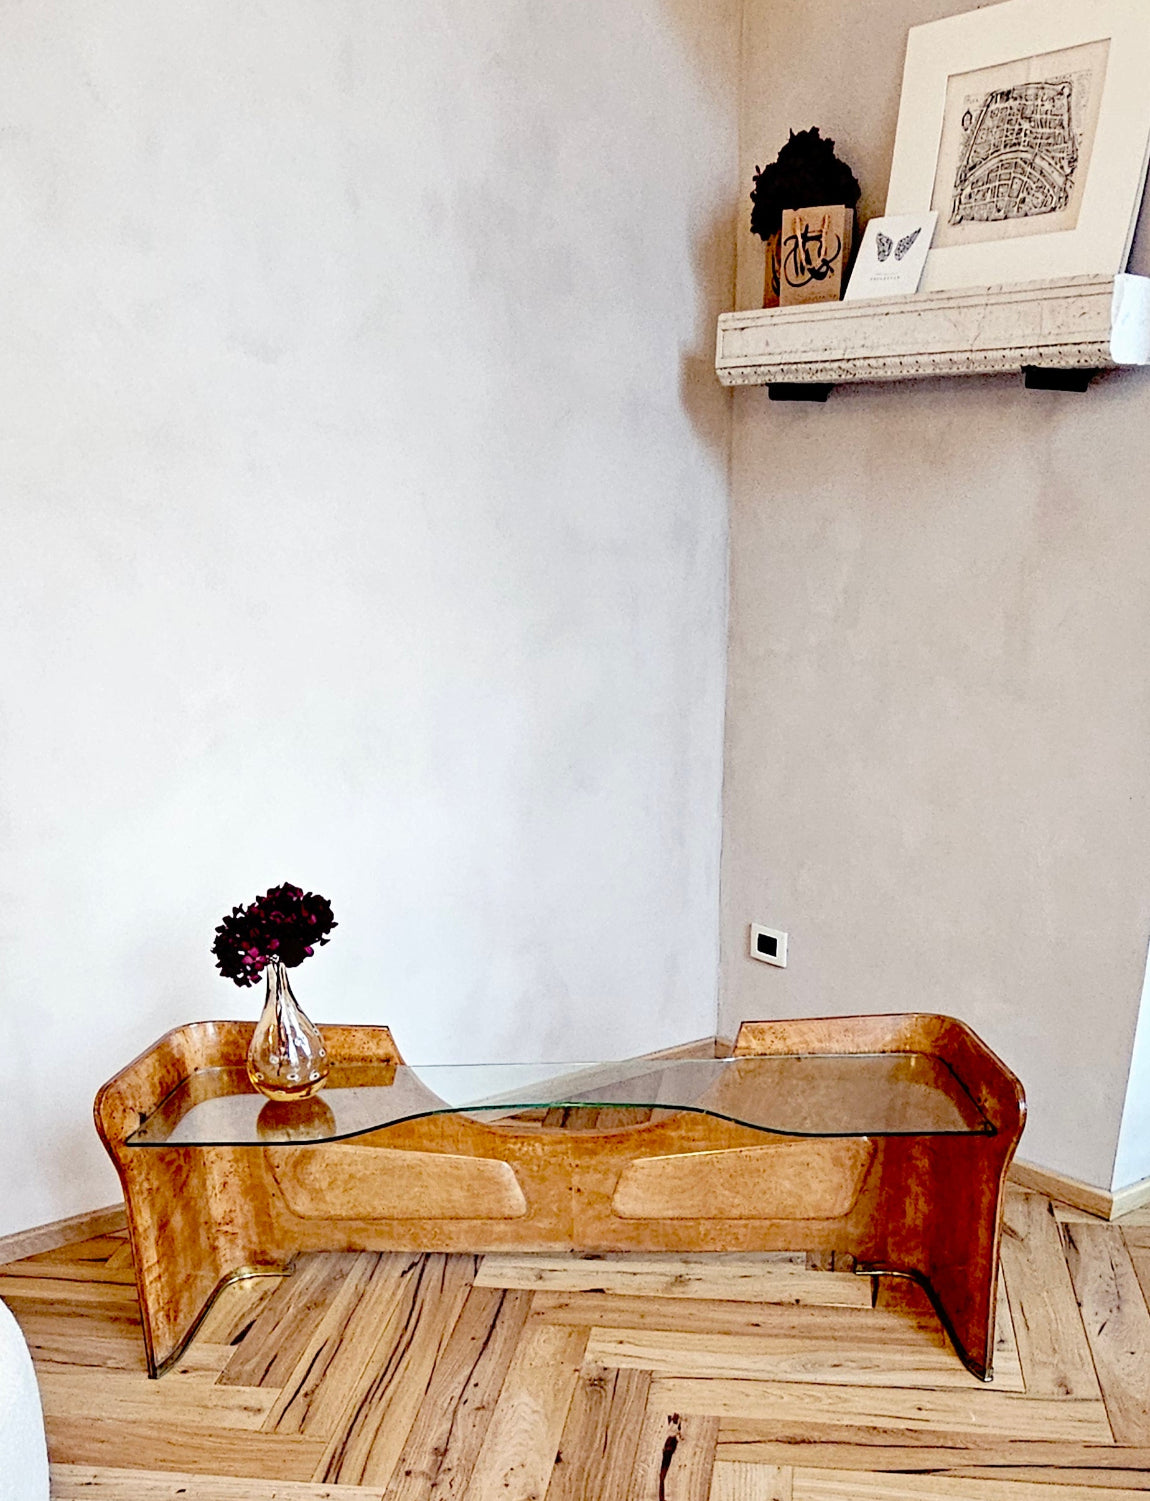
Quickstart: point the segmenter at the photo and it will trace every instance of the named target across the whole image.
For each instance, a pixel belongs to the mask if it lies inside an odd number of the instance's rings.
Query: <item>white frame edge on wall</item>
[[[999,4],[910,29],[886,214],[919,214],[931,209],[944,135],[949,80],[1017,61],[1107,41],[1109,47],[1094,133],[1075,227],[931,249],[921,285],[923,291],[1017,283],[1079,275],[1113,276],[1125,269],[1145,179],[1150,138],[1150,0],[1008,0]]]

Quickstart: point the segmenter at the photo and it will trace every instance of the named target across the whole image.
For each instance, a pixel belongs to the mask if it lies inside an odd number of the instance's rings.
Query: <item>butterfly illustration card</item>
[[[852,301],[913,295],[918,289],[939,214],[933,211],[921,214],[886,216],[869,220],[843,300]]]

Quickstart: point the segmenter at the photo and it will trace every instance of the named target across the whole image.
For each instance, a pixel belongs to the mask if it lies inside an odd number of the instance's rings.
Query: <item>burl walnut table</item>
[[[405,1066],[386,1027],[323,1027],[332,1070],[328,1087],[313,1102],[274,1107],[252,1092],[243,1067],[253,1025],[239,1022],[197,1022],[169,1033],[102,1088],[95,1103],[96,1125],[124,1185],[150,1375],[158,1375],[178,1357],[219,1288],[238,1277],[285,1269],[299,1253],[320,1250],[668,1252],[794,1250],[847,1252],[863,1273],[911,1276],[923,1285],[968,1368],[990,1380],[1004,1179],[1025,1121],[1024,1095],[1016,1078],[966,1026],[950,1018],[925,1014],[743,1024],[731,1057],[655,1057],[605,1065]]]

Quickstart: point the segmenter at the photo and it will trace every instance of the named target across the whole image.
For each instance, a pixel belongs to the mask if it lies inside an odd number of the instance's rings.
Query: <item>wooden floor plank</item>
[[[592,1328],[588,1344],[587,1359],[603,1366],[642,1369],[667,1377],[815,1383],[838,1386],[931,1389],[953,1388],[983,1395],[986,1386],[967,1370],[938,1330],[917,1331],[912,1327],[889,1333],[885,1339],[850,1342],[845,1338],[815,1338],[801,1333],[789,1336],[700,1333],[646,1329]],[[1009,1390],[1012,1383],[1016,1392],[1024,1390],[1019,1376],[1005,1371],[1003,1382],[996,1382],[996,1391]]]
[[[1069,1268],[1115,1441],[1121,1444],[1150,1444],[1150,1314],[1121,1231],[1110,1225],[1066,1224],[1063,1229]]]
[[[1021,1466],[971,1467],[957,1467],[945,1472],[958,1478],[1024,1481],[1037,1484],[1086,1487],[1090,1492],[1106,1488],[1145,1493],[1150,1490],[1150,1470],[1115,1469],[1110,1471],[1097,1469],[1025,1467]],[[1063,1501],[1058,1492],[1045,1494],[1044,1501]]]
[[[44,1257],[32,1258],[0,1267],[0,1276],[41,1278],[57,1282],[109,1283],[135,1288],[135,1273],[129,1254],[126,1264],[121,1260],[114,1266],[109,1258],[87,1259],[49,1259],[58,1253],[45,1253]]]
[[[36,1275],[0,1275],[0,1297],[17,1313],[20,1304],[33,1303],[48,1305],[65,1304],[72,1308],[120,1308],[138,1312],[138,1300],[135,1286],[82,1280],[73,1280]]]
[[[216,1429],[180,1421],[130,1420],[107,1417],[96,1419],[86,1415],[45,1415],[50,1460],[56,1464],[122,1467],[129,1457],[140,1470],[192,1472],[233,1477],[310,1481],[323,1453],[323,1442],[284,1436],[271,1437],[238,1429]]]
[[[1006,1197],[1001,1254],[1009,1304],[1026,1389],[1032,1396],[1098,1398],[1100,1392],[1077,1301],[1066,1262],[1061,1235],[1049,1200],[1037,1194],[1013,1190]]]
[[[116,1355],[125,1348],[118,1342],[108,1340],[108,1357],[101,1363],[98,1337],[93,1337],[94,1350],[82,1352],[91,1356],[87,1359],[78,1359],[70,1350],[65,1358],[46,1358],[39,1348],[33,1351],[38,1379],[48,1375],[82,1377],[90,1381],[96,1370],[115,1371],[121,1373],[132,1372],[137,1379],[146,1377],[146,1367],[140,1351],[140,1358],[129,1365],[126,1361],[117,1362]],[[233,1354],[230,1346],[211,1345],[197,1340],[185,1350],[167,1373],[173,1376],[210,1374],[215,1379]],[[199,1403],[199,1398],[194,1392],[184,1391],[183,1399]]]
[[[642,1424],[645,1417],[650,1378],[647,1372],[612,1370],[586,1364],[579,1373],[546,1494],[546,1501],[630,1501],[632,1476]]]
[[[1150,1307],[1150,1238],[1145,1245],[1136,1238],[1124,1232],[1123,1237],[1145,1300]]]
[[[360,1382],[348,1394],[345,1411],[314,1478],[332,1483],[387,1486],[431,1383],[436,1365],[448,1341],[472,1283],[475,1265],[474,1258],[436,1254],[417,1257],[402,1274],[403,1292],[374,1343]]]
[[[529,1320],[520,1338],[477,1458],[467,1492],[467,1501],[536,1501],[546,1493],[583,1356],[587,1332],[576,1328],[553,1326]]]
[[[567,1293],[544,1291],[534,1294],[534,1311],[544,1321],[577,1325],[753,1336],[765,1339],[810,1339],[817,1342],[863,1344],[879,1347],[902,1336],[929,1341],[940,1348],[949,1345],[941,1324],[925,1299],[913,1310],[882,1308],[854,1308],[756,1303],[747,1301],[691,1300],[591,1291]]]
[[[62,1501],[93,1493],[132,1501],[517,1501],[968,1501],[1107,1501],[1150,1496],[1150,1306],[1150,1227],[1058,1214],[1040,1194],[1010,1190],[993,1386],[973,1381],[959,1363],[922,1291],[906,1281],[866,1280],[772,1256],[507,1256],[476,1258],[338,1252],[302,1258],[296,1278],[259,1278],[225,1288],[174,1371],[157,1382],[146,1381],[128,1241],[116,1234],[46,1252],[0,1271],[0,1281],[37,1360]]]
[[[793,1501],[793,1472],[790,1466],[761,1465],[719,1461],[714,1464],[709,1501]]]
[[[993,1434],[983,1437],[968,1434],[942,1435],[942,1444],[932,1435],[924,1442],[906,1443],[907,1435],[859,1432],[853,1441],[807,1435],[801,1439],[780,1439],[770,1424],[740,1419],[721,1419],[716,1451],[718,1461],[900,1472],[945,1472],[961,1466],[997,1471],[1006,1468],[1030,1471],[1081,1470],[1087,1473],[1133,1469],[1150,1472],[1150,1449],[1120,1448],[1108,1445],[1006,1439]]]
[[[821,1432],[815,1436],[831,1438],[835,1430],[845,1439],[851,1429],[863,1429],[874,1435],[889,1435],[889,1442],[907,1441],[897,1436],[934,1433],[1106,1444],[1111,1438],[1103,1403],[1073,1399],[1037,1399],[985,1389],[955,1391],[836,1386],[795,1382],[657,1377],[651,1394],[670,1410],[754,1421],[773,1438],[793,1437],[801,1441],[817,1427]]]
[[[1047,1483],[946,1476],[903,1476],[886,1473],[869,1474],[865,1472],[797,1468],[793,1477],[793,1501],[1145,1501],[1144,1495],[1125,1489],[1101,1489],[1071,1485],[1053,1488]]]
[[[213,1343],[236,1345],[244,1338],[254,1325],[257,1317],[278,1288],[289,1279],[284,1276],[258,1275],[239,1279],[224,1286],[213,1301],[197,1331],[197,1338]]]
[[[714,1466],[718,1425],[714,1418],[678,1412],[663,1405],[652,1394],[639,1436],[628,1501],[708,1501]]]
[[[217,1369],[173,1371],[160,1381],[149,1380],[145,1375],[103,1370],[94,1382],[87,1371],[51,1371],[40,1369],[36,1374],[45,1418],[73,1418],[88,1415],[95,1421],[113,1413],[118,1421],[150,1421],[162,1426],[169,1422],[188,1427],[260,1429],[276,1396],[273,1391],[256,1387],[221,1386],[217,1382]]]
[[[72,1465],[52,1465],[51,1470],[51,1501],[98,1501],[102,1496],[109,1501],[379,1501],[379,1490],[282,1480],[260,1480],[201,1474]]]
[[[359,1255],[314,1328],[292,1371],[288,1374],[265,1426],[266,1432],[293,1433],[327,1439],[334,1437],[341,1417],[359,1387],[381,1331],[386,1328],[403,1299],[419,1260],[401,1252]]]
[[[79,1240],[25,1257],[20,1261],[0,1266],[0,1271],[6,1271],[9,1265],[21,1266],[33,1264],[48,1266],[78,1262],[99,1264],[104,1263],[113,1255],[126,1249],[126,1243],[119,1235],[105,1234]]]
[[[509,1367],[531,1308],[529,1292],[472,1286],[451,1335],[435,1367],[432,1379],[386,1490],[385,1501],[431,1501],[435,1498],[461,1498],[466,1492]]]
[[[88,1333],[90,1327],[77,1320],[66,1321],[79,1329],[60,1330],[58,1320],[47,1328],[25,1327],[23,1332],[37,1370],[50,1366],[92,1371],[113,1370],[146,1375],[146,1361],[139,1329],[123,1326],[126,1338],[105,1332]]]
[[[792,1262],[752,1256],[731,1257],[632,1255],[603,1257],[507,1255],[484,1256],[476,1278],[476,1285],[565,1292],[598,1291],[671,1298],[694,1298],[864,1308],[872,1306],[871,1279],[847,1273],[813,1273]]]
[[[1001,1265],[998,1280],[993,1365],[993,1380],[995,1388],[999,1390],[1022,1392],[1028,1390],[1023,1373],[1012,1310]]]
[[[319,1321],[341,1291],[348,1276],[360,1265],[360,1253],[313,1254],[299,1259],[293,1275],[278,1281],[257,1315],[221,1380],[224,1384],[281,1388],[294,1370]]]

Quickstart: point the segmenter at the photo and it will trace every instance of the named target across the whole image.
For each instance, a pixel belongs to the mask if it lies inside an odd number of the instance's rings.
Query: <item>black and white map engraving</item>
[[[1080,161],[1080,133],[1078,124],[1091,90],[1091,73],[1085,72],[1036,82],[1020,82],[968,98],[962,118],[962,136],[949,215],[949,224],[990,223],[1061,213],[1070,205]]]

